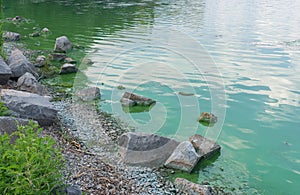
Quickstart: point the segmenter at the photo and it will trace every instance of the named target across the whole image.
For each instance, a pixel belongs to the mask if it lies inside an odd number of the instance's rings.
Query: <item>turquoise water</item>
[[[65,34],[76,44],[83,45],[85,49],[72,51],[69,55],[79,60],[90,59],[95,63],[89,67],[81,66],[81,71],[86,75],[87,83],[100,86],[102,93],[101,108],[113,113],[127,123],[136,127],[137,131],[156,133],[186,141],[191,134],[199,133],[217,141],[222,147],[221,156],[211,164],[189,177],[196,178],[198,182],[207,181],[213,185],[224,187],[228,191],[234,190],[234,194],[299,194],[300,170],[300,124],[299,120],[300,108],[300,83],[299,79],[300,67],[300,16],[298,12],[300,5],[300,1],[237,1],[233,0],[227,1],[214,0],[210,1],[131,1],[56,1],[2,0],[2,14],[5,18],[20,15],[28,19],[28,22],[20,24],[5,23],[4,29],[17,31],[25,35],[31,33],[33,27],[47,27],[53,32],[49,36],[36,38],[24,37],[24,41],[33,49],[52,49],[55,37]],[[118,85],[122,85],[128,90],[157,100],[156,104],[149,112],[135,113],[125,113],[118,102],[124,91],[116,89]],[[204,127],[196,121],[202,111],[211,112],[218,116],[218,122],[212,127]],[[194,96],[181,96],[178,92],[194,93]],[[75,86],[83,82],[80,76],[75,82]]]

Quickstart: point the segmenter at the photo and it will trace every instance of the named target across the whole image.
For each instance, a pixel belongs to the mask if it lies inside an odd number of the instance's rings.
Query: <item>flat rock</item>
[[[122,97],[120,101],[123,106],[136,106],[134,105],[141,106],[149,106],[155,103],[156,103],[156,101],[149,98],[144,97],[133,93],[127,92],[125,92]]]
[[[62,53],[52,53],[48,55],[49,59],[53,61],[64,61],[67,57],[67,55]]]
[[[212,141],[198,134],[195,134],[189,138],[189,140],[192,144],[196,150],[198,154],[201,158],[208,159],[215,155],[215,154],[219,153],[221,148],[220,145],[219,145]]]
[[[33,64],[30,63],[20,50],[16,49],[14,49],[11,53],[10,57],[8,59],[8,64],[12,72],[11,78],[18,78],[25,74],[27,72],[29,72],[35,76],[37,76],[37,74],[33,65]]]
[[[72,44],[66,36],[63,36],[56,38],[55,46],[54,47],[54,51],[59,52],[65,52],[72,49]]]
[[[12,73],[10,68],[9,67],[0,55],[0,85],[3,85],[7,83]]]
[[[25,91],[42,95],[43,93],[44,88],[43,87],[31,73],[27,72],[25,74],[20,77],[19,78],[17,82],[17,88],[22,91]]]
[[[65,64],[61,67],[60,74],[63,74],[76,73],[78,70],[74,64],[71,64],[67,63]]]
[[[1,92],[1,101],[11,110],[13,115],[17,117],[28,119],[32,119],[38,121],[39,125],[43,126],[47,126],[53,124],[57,119],[57,111],[54,107],[49,100],[49,98],[36,94],[8,89],[2,89]]]
[[[90,87],[82,89],[77,92],[77,95],[81,100],[86,101],[90,101],[94,100],[99,99],[101,98],[100,89],[97,87]]]
[[[11,32],[5,32],[2,34],[2,38],[7,41],[19,41],[21,39],[21,35],[19,33]]]
[[[18,130],[18,125],[26,125],[28,124],[30,120],[26,119],[12,117],[6,116],[1,116],[0,119],[0,134],[3,135],[5,133],[11,134],[12,133]]]
[[[184,171],[191,172],[197,164],[200,158],[193,146],[189,141],[183,141],[185,142],[181,142],[173,152],[171,156],[169,157],[165,163],[165,166],[171,168],[178,169]]]
[[[178,145],[180,143],[175,140],[153,134],[150,134],[138,132],[130,132],[124,134],[120,136],[119,141],[119,152],[122,157],[124,162],[128,164],[135,165],[150,167],[158,167],[163,165],[165,161],[169,158],[173,151]]]
[[[182,178],[176,178],[174,182],[175,185],[177,189],[179,189],[185,193],[187,194],[196,195],[212,195],[213,193],[213,191],[211,187],[207,185],[202,185],[194,183]]]

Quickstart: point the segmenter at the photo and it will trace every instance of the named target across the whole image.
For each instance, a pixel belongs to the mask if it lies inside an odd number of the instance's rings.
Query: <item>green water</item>
[[[299,120],[300,110],[300,39],[299,30],[300,16],[298,12],[300,5],[300,1],[245,1],[197,0],[186,1],[182,0],[170,1],[118,1],[34,0],[2,0],[2,16],[6,18],[18,15],[25,17],[27,21],[20,24],[5,22],[4,29],[19,32],[24,36],[23,41],[32,49],[52,50],[56,36],[67,35],[72,42],[85,47],[85,49],[76,49],[68,54],[78,61],[88,59],[94,61],[93,65],[79,67],[84,75],[75,79],[75,87],[83,82],[101,87],[102,97],[101,107],[114,114],[141,131],[161,134],[181,140],[187,140],[190,135],[199,133],[217,141],[222,147],[221,156],[213,162],[202,168],[199,172],[186,177],[198,182],[207,181],[213,185],[224,187],[228,191],[234,190],[234,194],[299,194],[300,170],[300,124]],[[137,113],[128,113],[123,111],[118,101],[125,90],[118,90],[117,85],[122,85],[128,90],[157,100],[157,104],[147,112]],[[197,122],[197,118],[202,111],[213,112],[218,118],[218,122],[212,127],[203,126]],[[26,36],[34,31],[32,27],[49,28],[53,34],[36,38]],[[194,93],[194,96],[181,96],[178,92]],[[68,82],[61,78],[58,82]]]

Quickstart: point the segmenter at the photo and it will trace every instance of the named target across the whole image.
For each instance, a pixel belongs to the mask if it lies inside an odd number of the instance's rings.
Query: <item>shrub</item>
[[[43,137],[38,136],[42,129],[35,123],[31,122],[26,126],[19,126],[17,131],[11,135],[5,134],[0,136],[0,191],[4,194],[49,194],[53,188],[61,183],[62,174],[61,171],[64,165],[62,153],[59,149],[55,147],[55,143],[54,139],[48,136]],[[11,143],[12,137],[16,137],[14,143]]]

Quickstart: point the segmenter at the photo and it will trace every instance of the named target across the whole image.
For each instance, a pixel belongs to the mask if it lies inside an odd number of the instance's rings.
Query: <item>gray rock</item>
[[[30,122],[29,121],[28,119],[16,118],[11,117],[7,116],[1,116],[0,119],[0,134],[3,135],[5,133],[11,134],[12,133],[18,130],[17,126],[20,125],[26,125]]]
[[[77,92],[77,95],[81,100],[86,101],[90,101],[94,100],[99,99],[101,98],[100,89],[97,87],[87,87],[89,88],[82,89]]]
[[[71,58],[69,57],[65,58],[64,61],[65,63],[76,64],[77,62]]]
[[[21,35],[19,33],[11,32],[5,32],[2,34],[2,38],[7,41],[19,41],[21,39]]]
[[[82,193],[81,189],[77,186],[66,186],[68,187],[62,186],[61,186],[54,188],[51,192],[50,194],[53,195],[81,195]]]
[[[40,31],[43,33],[47,33],[51,31],[49,29],[45,27],[46,28],[44,28]]]
[[[203,136],[196,134],[189,138],[189,140],[192,144],[196,150],[198,154],[201,158],[208,159],[213,156],[217,153],[219,153],[221,148],[220,145],[219,145],[212,141],[208,139],[203,137]]]
[[[67,63],[65,64],[61,67],[60,74],[77,73],[76,72],[78,71],[75,65],[73,64],[69,64]]]
[[[175,140],[153,134],[150,134],[138,132],[130,132],[122,135],[119,139],[119,151],[125,163],[133,165],[137,165],[151,167],[157,167],[162,166],[172,153],[174,149],[178,146],[179,142],[175,141]]]
[[[177,169],[189,172],[191,172],[193,169],[197,164],[200,158],[198,154],[196,152],[192,144],[188,141],[183,141],[185,142],[181,142],[178,146],[173,152],[171,156],[169,157],[165,163],[165,166],[171,168]]]
[[[24,19],[20,16],[15,16],[12,20],[13,21],[20,22]]]
[[[25,92],[7,89],[2,89],[1,92],[1,99],[4,104],[12,111],[14,116],[27,119],[32,119],[38,121],[38,123],[42,126],[47,126],[53,124],[57,119],[57,112],[53,105],[50,103],[49,98],[36,94]]]
[[[41,95],[43,94],[43,87],[31,73],[28,72],[26,73],[20,77],[19,78],[17,82],[17,88],[22,91],[25,91],[38,94]]]
[[[10,68],[9,67],[0,55],[0,85],[3,85],[7,83],[12,73]]]
[[[149,106],[155,103],[156,103],[156,101],[149,98],[146,98],[133,93],[127,92],[125,92],[122,97],[120,101],[123,106],[136,106],[134,105],[141,106]],[[134,103],[131,102],[133,101]]]
[[[43,55],[41,55],[37,57],[35,63],[36,61],[36,66],[39,67],[41,67],[45,65],[46,63],[46,57]]]
[[[179,189],[183,192],[190,195],[212,195],[213,193],[213,191],[211,187],[207,185],[202,185],[194,183],[182,178],[176,178],[174,183],[177,189]]]
[[[32,73],[33,75],[37,77],[37,74],[33,65],[33,64],[30,63],[20,50],[17,49],[13,50],[8,60],[8,64],[12,72],[11,78],[18,78],[28,72]]]
[[[48,55],[49,59],[53,61],[64,61],[67,57],[67,55],[62,53],[52,53]]]
[[[65,52],[72,49],[72,45],[68,38],[66,36],[62,36],[57,38],[56,39],[55,45],[54,47],[54,51],[59,52]]]

